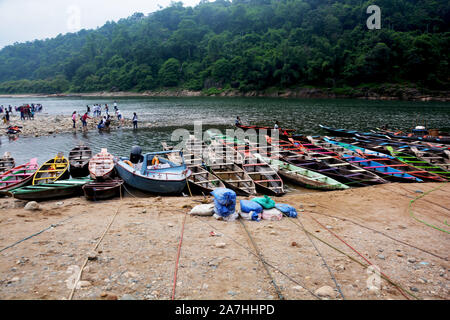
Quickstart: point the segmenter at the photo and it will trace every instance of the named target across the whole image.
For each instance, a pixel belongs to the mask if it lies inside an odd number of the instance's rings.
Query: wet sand
[[[76,290],[73,299],[147,299],[171,299],[176,258],[183,222],[186,217],[178,271],[175,299],[260,299],[271,300],[279,297],[254,249],[242,224],[238,221],[230,222],[218,221],[211,217],[184,216],[191,208],[200,203],[203,197],[154,197],[135,194],[103,202],[89,202],[84,197],[41,202],[39,211],[24,211],[25,202],[7,198],[0,198],[0,299],[68,299],[74,277],[86,258],[90,257],[82,276],[82,287]],[[338,284],[345,299],[406,299],[392,284],[382,279],[380,290],[368,289],[367,282],[371,275],[367,269],[354,261],[368,263],[331,233],[335,233],[375,265],[394,282],[420,299],[450,299],[449,271],[450,235],[425,225],[412,218],[408,209],[410,201],[425,192],[441,187],[411,204],[414,214],[417,218],[446,230],[450,229],[445,223],[450,217],[450,186],[431,183],[421,184],[391,184],[332,192],[290,193],[274,201],[295,205],[299,214],[298,219],[284,218],[280,221],[243,221],[267,263],[271,274],[285,299],[342,299],[321,257],[325,260]],[[56,226],[5,250],[3,248],[51,226]],[[117,212],[115,219],[94,253],[91,251]],[[316,290],[325,286],[333,288],[328,296],[319,297]],[[315,249],[300,223],[310,232],[324,242],[310,236],[321,255]]]

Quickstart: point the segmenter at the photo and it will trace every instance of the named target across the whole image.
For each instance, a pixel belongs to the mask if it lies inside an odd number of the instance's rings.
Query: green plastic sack
[[[270,209],[275,207],[275,201],[271,199],[271,198],[266,195],[264,195],[264,198],[253,198],[252,201],[254,201],[258,203],[265,209]]]

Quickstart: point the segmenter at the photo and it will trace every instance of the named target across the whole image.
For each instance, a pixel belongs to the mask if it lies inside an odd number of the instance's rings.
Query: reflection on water
[[[386,124],[404,130],[410,130],[418,120],[425,120],[428,128],[450,128],[450,104],[438,102],[376,101],[341,99],[331,100],[308,99],[246,98],[197,98],[19,98],[0,98],[0,105],[20,105],[24,103],[41,103],[44,107],[44,113],[70,115],[73,111],[84,112],[88,103],[91,107],[94,103],[108,104],[111,108],[115,100],[125,117],[131,118],[133,112],[137,112],[139,119],[151,122],[154,127],[135,131],[124,129],[118,129],[109,133],[99,133],[95,131],[74,134],[70,133],[55,136],[31,137],[20,137],[14,141],[5,136],[1,137],[0,153],[11,152],[17,163],[22,163],[35,155],[41,163],[51,158],[60,150],[67,154],[80,141],[91,147],[94,152],[99,152],[101,147],[106,147],[113,155],[126,156],[133,145],[140,145],[144,151],[161,150],[160,141],[169,140],[173,131],[178,128],[185,128],[192,131],[194,127],[194,121],[202,121],[204,130],[211,128],[218,128],[223,132],[234,124],[234,120],[238,115],[244,123],[260,125],[272,125],[277,119],[283,127],[297,129],[299,133],[310,134],[326,134],[317,125],[321,124],[344,128],[349,128],[366,131]]]

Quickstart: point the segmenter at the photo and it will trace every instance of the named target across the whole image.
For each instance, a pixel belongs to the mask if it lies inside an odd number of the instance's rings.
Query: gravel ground
[[[280,221],[243,221],[265,261],[269,264],[269,276],[260,259],[255,254],[255,249],[240,221],[229,222],[219,221],[211,217],[184,216],[186,212],[201,201],[204,197],[150,197],[136,198],[128,195],[123,198],[100,202],[89,202],[82,197],[56,201],[41,202],[37,211],[24,210],[25,202],[7,198],[0,199],[0,299],[67,299],[79,270],[85,260],[89,259],[73,298],[79,300],[104,299],[169,300],[172,296],[175,265],[183,222],[185,218],[184,234],[179,262],[175,299],[214,299],[221,300],[250,299],[278,300],[281,294],[284,299],[343,299],[336,286],[334,277],[345,299],[406,299],[395,286],[382,279],[377,287],[377,278],[365,267],[353,261],[350,257],[367,265],[365,261],[330,232],[334,233],[354,248],[397,284],[420,299],[449,299],[449,234],[429,227],[413,219],[408,210],[410,200],[441,185],[429,183],[425,184],[390,184],[342,191],[289,194],[274,200],[296,206],[299,214],[298,219],[284,218]],[[450,229],[445,223],[450,215],[450,185],[445,185],[413,203],[414,214],[420,219],[446,230]],[[52,225],[57,225],[8,249],[1,249]],[[92,250],[117,212],[115,219],[96,250]],[[302,225],[311,233],[342,252],[336,250],[304,232]],[[278,292],[271,281],[271,276],[278,287]]]

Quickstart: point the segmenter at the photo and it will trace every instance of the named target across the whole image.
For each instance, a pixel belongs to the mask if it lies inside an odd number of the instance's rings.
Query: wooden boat
[[[9,191],[8,194],[13,197],[17,199],[25,200],[30,201],[40,201],[53,199],[66,198],[82,194],[82,186],[91,181],[93,181],[88,178],[76,178],[74,179],[60,180],[47,183],[43,183],[38,185],[34,185],[26,186]]]
[[[450,144],[450,137],[448,136],[438,136],[438,137],[427,135],[416,135],[413,133],[405,133],[402,131],[393,131],[377,128],[378,132],[382,134],[386,135],[392,138],[398,138],[406,140],[417,141],[422,141],[438,143],[445,144]]]
[[[378,152],[377,156],[386,157],[387,155],[380,152],[388,152],[391,156],[404,163],[414,166],[420,170],[424,170],[429,172],[433,175],[437,175],[446,179],[450,179],[450,172],[444,167],[436,165],[427,160],[429,159],[423,159],[414,154],[414,153],[411,149],[409,144],[399,143],[379,142],[364,138],[352,137],[354,138],[341,138],[339,139],[333,138],[333,140],[364,148],[368,151],[371,150]],[[450,151],[443,150],[431,147],[421,146],[421,150],[429,150],[430,159],[436,160],[444,163],[444,157],[446,151],[450,154]],[[433,180],[439,181],[439,179],[433,176],[429,177],[425,176],[425,180],[430,177]],[[415,147],[411,147],[414,148],[419,152],[419,150]]]
[[[69,158],[68,156],[70,166],[69,169],[70,173],[73,178],[80,177],[85,177],[89,175],[89,161],[92,157],[92,153],[91,149],[87,146],[81,144],[78,145],[69,152]]]
[[[209,171],[204,168],[203,162],[201,158],[196,152],[192,152],[188,149],[183,149],[183,156],[185,160],[186,166],[191,170],[192,174],[188,178],[189,187],[191,192],[205,195],[208,194],[217,188],[224,188],[225,186],[221,180]],[[176,153],[172,153],[167,156],[169,160],[175,163],[182,163],[181,157]],[[173,150],[173,148],[169,146],[164,142],[162,141],[163,149],[167,151],[169,150]]]
[[[321,173],[347,185],[352,186],[365,186],[385,183],[388,182],[372,172],[343,160],[340,156],[333,151],[322,148],[313,147],[309,147],[297,141],[294,140],[295,144],[289,141],[274,141],[268,137],[266,138],[271,145],[278,147],[282,150],[295,152],[295,156],[282,157],[282,160],[294,165]]]
[[[240,128],[247,131],[247,130],[251,130],[255,131],[256,134],[259,134],[262,130],[264,133],[264,135],[268,135],[272,136],[272,132],[276,131],[274,130],[278,130],[278,134],[281,139],[291,137],[293,133],[293,132],[297,131],[295,129],[291,129],[281,128],[276,129],[273,127],[261,126],[249,125],[245,125],[239,124],[241,125],[236,125],[236,127]]]
[[[147,192],[162,194],[179,194],[186,187],[187,179],[191,174],[183,160],[182,164],[177,164],[165,158],[168,154],[178,152],[182,158],[182,152],[178,150],[173,150],[169,151],[165,151],[148,153],[144,155],[142,161],[133,164],[128,157],[122,157],[116,163],[116,170],[125,183],[137,189]]]
[[[255,184],[253,180],[242,168],[237,165],[233,163],[225,163],[216,163],[208,165],[209,168],[214,175],[221,179],[226,187],[235,191],[237,195],[245,196],[256,195],[256,191]]]
[[[54,181],[68,179],[70,176],[68,169],[69,168],[69,164],[68,160],[64,157],[62,153],[58,153],[54,158],[47,161],[37,170],[33,177],[32,184],[33,185],[43,184],[48,183]]]
[[[122,186],[124,182],[122,179],[114,179],[106,181],[93,181],[86,184],[82,187],[85,197],[89,200],[93,200],[93,201],[109,199],[120,195],[122,191]]]
[[[284,179],[294,184],[304,187],[312,189],[329,190],[342,190],[350,187],[333,179],[327,176],[314,171],[295,166],[286,162],[280,160],[263,157],[259,154],[255,154],[255,157],[259,158],[259,157],[269,164],[273,169],[277,171],[280,176]]]
[[[216,150],[222,150],[221,147],[227,148],[222,144],[216,143],[209,146],[208,150],[204,154],[204,159],[209,170],[224,183],[225,186],[235,191],[237,195],[247,196],[256,194],[256,189],[254,181],[251,178],[240,166],[230,160],[227,156],[231,152],[220,153],[216,153]],[[236,151],[232,150],[231,154],[233,155]]]
[[[18,166],[0,175],[0,194],[5,194],[9,191],[26,185],[32,181],[33,176],[38,168],[37,158],[32,158],[28,163]]]
[[[426,161],[430,164],[438,167],[442,171],[441,173],[437,172],[447,179],[450,178],[449,174],[450,168],[450,150],[445,150],[441,153],[434,153],[428,152],[424,150],[419,150],[415,147],[411,147],[410,149],[416,156],[418,158],[424,161]]]
[[[115,166],[114,161],[114,156],[108,153],[106,148],[102,148],[100,152],[92,157],[89,161],[88,169],[89,168],[90,177],[95,180],[105,180],[113,176]]]
[[[406,134],[401,131],[396,132],[378,128],[376,132],[362,132],[354,130],[339,129],[321,125],[318,126],[331,133],[335,136],[345,136],[349,137],[358,135],[361,136],[368,136],[381,138],[385,138],[387,137],[393,139],[414,142],[412,141],[428,142],[444,144],[450,144],[450,137],[442,136],[437,137],[431,136],[420,136],[412,134]]]
[[[413,175],[417,173],[423,173],[423,171],[400,162],[393,157],[388,155],[383,155],[377,152],[364,149],[347,144],[331,140],[328,138],[324,138],[325,142],[329,144],[337,146],[333,149],[342,156],[342,158],[349,162],[378,174],[389,181],[402,182],[423,182],[422,178]]]
[[[230,146],[237,152],[241,153],[244,160],[242,164],[242,167],[247,174],[251,177],[255,184],[257,191],[263,194],[278,196],[285,194],[283,181],[277,173],[277,172],[273,170],[271,166],[260,157],[255,157],[253,153],[246,147],[246,143],[231,137],[217,135],[213,137],[215,141],[220,142],[225,145]]]
[[[428,172],[426,175],[424,172],[416,174],[420,177],[425,181],[430,181],[441,182],[450,179],[450,172],[444,171],[438,167],[431,164],[426,161],[419,159],[415,156],[407,153],[400,150],[395,150],[390,146],[385,147],[390,153],[393,157],[404,163],[412,166],[421,170]]]
[[[15,166],[15,162],[14,158],[12,158],[9,152],[5,152],[5,153],[1,159],[0,157],[0,174],[5,172],[11,169]]]

